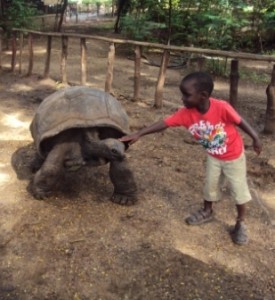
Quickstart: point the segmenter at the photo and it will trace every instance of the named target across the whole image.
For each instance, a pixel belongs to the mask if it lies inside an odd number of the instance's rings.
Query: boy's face
[[[197,108],[201,106],[205,101],[208,97],[206,97],[206,93],[204,92],[197,91],[195,87],[195,80],[190,80],[184,81],[184,79],[181,83],[180,88],[180,90],[182,94],[182,99],[184,106],[188,109],[193,108]]]

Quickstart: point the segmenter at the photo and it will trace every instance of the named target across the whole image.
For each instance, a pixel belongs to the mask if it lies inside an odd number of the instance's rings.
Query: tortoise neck
[[[86,144],[84,148],[85,156],[90,157],[102,157],[108,159],[109,159],[109,150],[107,146],[104,142],[104,140],[95,140],[91,141],[90,139],[89,143]]]

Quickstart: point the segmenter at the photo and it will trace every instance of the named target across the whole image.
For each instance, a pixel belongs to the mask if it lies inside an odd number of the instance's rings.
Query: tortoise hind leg
[[[19,180],[26,180],[26,179],[30,180],[36,172],[40,169],[42,165],[44,160],[38,155],[34,145],[35,144],[31,143],[16,150],[12,155],[11,160],[11,164]]]
[[[110,178],[114,186],[114,192],[110,200],[117,204],[126,205],[133,205],[137,200],[137,187],[132,173],[128,166],[126,159],[121,161],[117,160],[110,162]]]

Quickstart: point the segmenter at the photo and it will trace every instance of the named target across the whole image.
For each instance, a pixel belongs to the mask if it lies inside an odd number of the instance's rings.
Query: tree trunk
[[[53,31],[57,31],[58,26],[58,22],[59,16],[58,10],[56,7],[55,19],[53,29]]]
[[[271,79],[271,81],[266,90],[267,98],[266,118],[265,121],[264,133],[273,134],[275,134],[275,66],[274,64]]]
[[[238,89],[239,73],[238,71],[239,67],[238,60],[232,60],[231,64],[230,83],[230,99],[229,101],[231,105],[235,108],[237,104],[238,94]]]
[[[3,20],[6,10],[7,6],[7,1],[5,0],[0,0],[1,1],[0,12],[0,19]]]
[[[167,45],[171,45],[170,44],[172,29],[171,23],[172,19],[172,0],[169,0],[169,5],[168,20],[168,30]]]
[[[97,2],[96,5],[97,18],[99,16],[100,12],[101,3],[99,2]]]
[[[112,9],[111,14],[113,18],[114,16],[115,4],[115,0],[112,0]]]
[[[57,29],[58,32],[61,32],[63,22],[65,13],[68,5],[68,0],[64,0],[61,2],[63,2],[62,6],[61,13]]]
[[[127,2],[127,0],[119,0],[118,3],[117,14],[116,23],[115,21],[114,31],[115,33],[119,33],[121,30],[120,21],[120,17],[121,19],[122,15],[126,14],[127,10],[126,6]]]

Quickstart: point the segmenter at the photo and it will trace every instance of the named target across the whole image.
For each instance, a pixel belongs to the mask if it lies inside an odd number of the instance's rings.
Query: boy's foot
[[[230,232],[232,240],[235,244],[240,245],[244,245],[248,243],[247,229],[245,224],[242,222],[237,222],[235,226],[231,232]]]
[[[188,217],[185,220],[188,225],[198,225],[209,222],[213,220],[213,212],[214,211],[210,210],[199,209],[199,210],[193,213]]]

